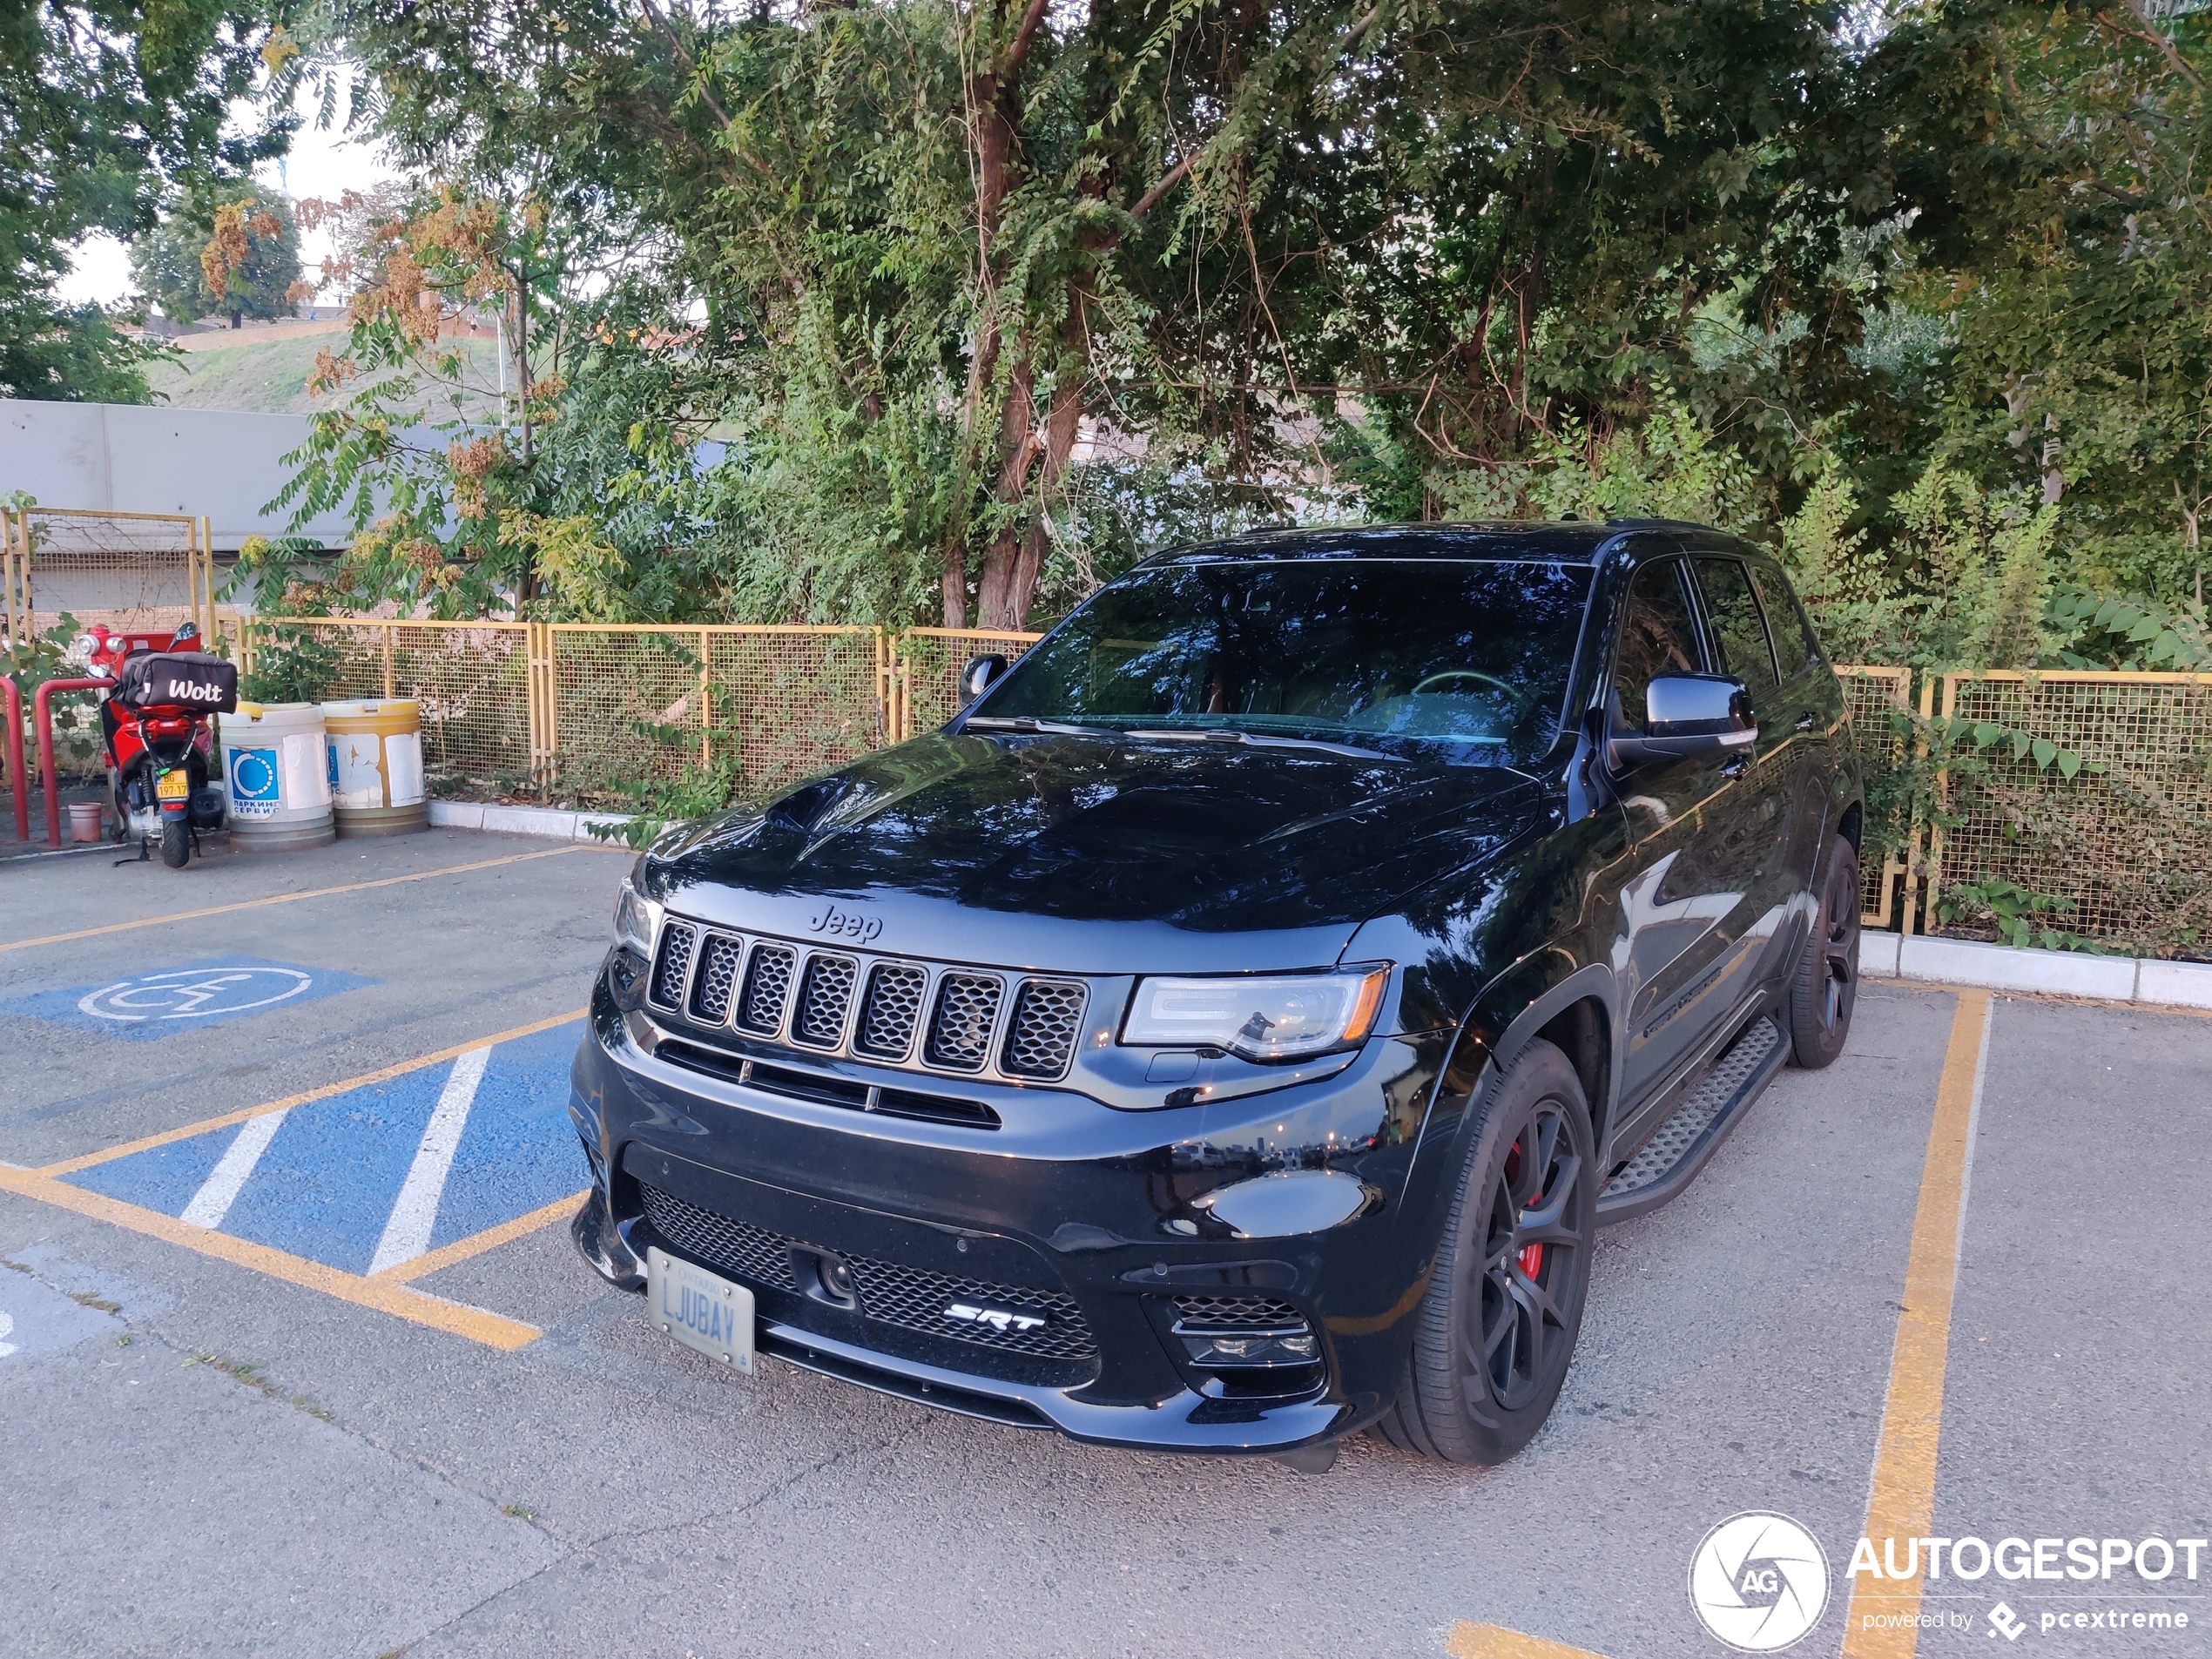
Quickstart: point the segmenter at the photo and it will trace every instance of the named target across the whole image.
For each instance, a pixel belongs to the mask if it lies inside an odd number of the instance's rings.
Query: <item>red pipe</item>
[[[34,696],[34,719],[40,772],[45,786],[45,817],[50,848],[61,846],[58,779],[56,772],[51,723],[51,695],[55,692],[110,689],[114,682],[103,678],[51,679],[40,685]]]
[[[26,774],[22,725],[23,712],[21,693],[12,677],[0,673],[0,689],[4,691],[7,722],[5,762],[12,792],[16,838],[18,842],[29,842],[29,779]]]

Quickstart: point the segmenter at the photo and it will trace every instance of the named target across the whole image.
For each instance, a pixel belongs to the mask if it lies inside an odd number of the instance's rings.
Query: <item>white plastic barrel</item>
[[[390,835],[428,828],[418,704],[414,698],[391,698],[371,701],[325,703],[322,709],[330,756],[330,776],[337,831],[343,836]]]
[[[235,711],[218,717],[230,825],[234,846],[242,851],[280,851],[325,846],[336,840],[322,711],[315,704],[260,704],[241,701]]]

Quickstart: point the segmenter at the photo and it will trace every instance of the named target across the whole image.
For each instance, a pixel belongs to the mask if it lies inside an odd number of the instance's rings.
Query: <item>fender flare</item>
[[[1474,1107],[1487,1098],[1514,1062],[1551,1020],[1576,1002],[1594,997],[1606,1012],[1608,1046],[1608,1099],[1590,1102],[1601,1140],[1613,1123],[1620,1077],[1618,987],[1609,964],[1588,962],[1536,988],[1523,1001],[1515,995],[1532,979],[1541,982],[1548,968],[1556,968],[1567,952],[1556,942],[1516,963],[1484,987],[1456,1030],[1447,1062],[1435,1081],[1413,1158],[1406,1171],[1405,1191],[1413,1192],[1416,1176],[1431,1176],[1438,1162],[1451,1169],[1480,1115]],[[1438,1108],[1456,1073],[1464,1077],[1472,1071],[1461,1106],[1448,1126],[1438,1123]],[[1518,1001],[1519,1010],[1507,1016],[1506,1009]]]

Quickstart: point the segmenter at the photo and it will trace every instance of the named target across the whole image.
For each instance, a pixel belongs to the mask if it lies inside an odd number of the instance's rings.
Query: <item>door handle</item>
[[[1811,732],[1817,722],[1817,711],[1808,710],[1804,711],[1794,724],[1793,731],[1798,733]]]

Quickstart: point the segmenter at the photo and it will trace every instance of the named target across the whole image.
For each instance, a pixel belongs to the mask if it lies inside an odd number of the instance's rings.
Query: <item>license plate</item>
[[[163,801],[183,800],[189,799],[191,788],[188,772],[180,769],[162,772],[157,781],[156,792],[157,799]]]
[[[755,1302],[752,1291],[649,1245],[647,1295],[652,1318],[662,1331],[685,1345],[748,1373],[754,1369]]]

